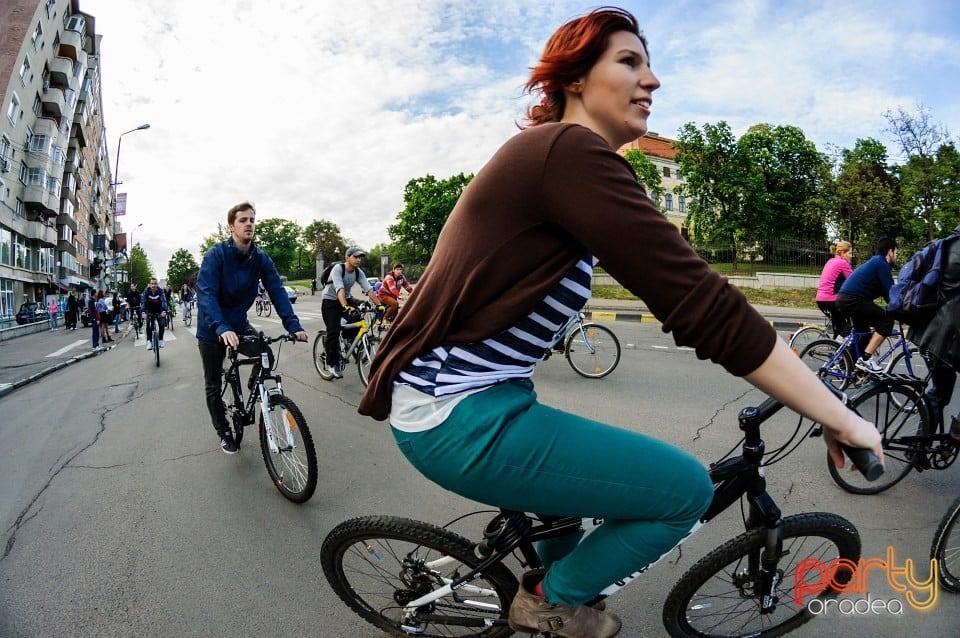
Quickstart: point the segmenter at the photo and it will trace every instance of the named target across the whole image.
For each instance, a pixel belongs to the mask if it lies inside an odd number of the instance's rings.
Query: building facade
[[[100,36],[96,34],[94,17],[80,11],[79,0],[5,0],[0,7],[0,85],[3,89],[0,119],[0,326],[6,325],[23,301],[39,301],[71,291],[82,292],[104,285],[97,267],[104,261],[114,231],[112,177],[106,145],[100,89]]]
[[[675,140],[661,136],[654,132],[650,132],[622,147],[617,151],[622,154],[628,150],[639,150],[652,162],[661,175],[662,183],[662,192],[648,193],[668,218],[681,229],[686,228],[686,210],[687,202],[685,196],[678,193],[677,189],[683,182],[679,172],[679,165],[676,160]]]

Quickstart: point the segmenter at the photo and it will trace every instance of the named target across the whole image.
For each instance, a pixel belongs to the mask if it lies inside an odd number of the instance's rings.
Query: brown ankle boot
[[[546,632],[565,638],[611,638],[619,632],[622,622],[616,615],[586,606],[569,606],[547,603],[544,598],[533,594],[529,591],[544,575],[544,570],[533,570],[523,576],[519,590],[509,610],[508,625],[515,631],[531,633]]]

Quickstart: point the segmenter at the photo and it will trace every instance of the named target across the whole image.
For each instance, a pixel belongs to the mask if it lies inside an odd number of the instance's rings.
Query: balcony
[[[50,117],[59,118],[66,114],[67,110],[67,105],[65,97],[64,90],[52,86],[45,89],[42,95],[42,100],[41,104],[43,116]]]
[[[87,145],[86,132],[85,127],[75,122],[71,129],[71,141],[76,140],[78,148],[85,148]]]
[[[50,61],[50,79],[51,85],[66,87],[70,86],[73,75],[73,69],[74,61],[68,58],[57,56]]]
[[[78,230],[78,222],[75,217],[67,213],[61,212],[57,218],[57,226],[65,226],[72,229],[75,234]]]
[[[69,30],[65,30],[61,35],[60,45],[56,55],[70,58],[73,62],[78,61],[79,53],[83,51],[83,34],[77,31]]]
[[[38,185],[27,185],[23,192],[23,200],[28,212],[34,212],[42,217],[54,217],[58,215],[59,209],[59,198],[49,193],[46,188]]]
[[[32,128],[34,135],[43,135],[48,137],[52,140],[56,140],[60,133],[58,126],[58,118],[42,117],[37,119]]]
[[[29,239],[37,240],[42,245],[51,247],[56,246],[58,240],[55,225],[36,222],[29,225],[27,234],[25,236]]]
[[[75,257],[76,255],[76,248],[72,243],[62,239],[59,239],[57,245],[57,251],[62,253],[63,252],[67,253]]]

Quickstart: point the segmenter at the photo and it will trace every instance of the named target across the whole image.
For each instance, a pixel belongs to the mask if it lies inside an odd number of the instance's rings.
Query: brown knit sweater
[[[382,420],[389,416],[392,385],[398,374],[414,357],[441,344],[469,343],[493,336],[518,321],[552,290],[581,256],[589,250],[618,282],[642,299],[679,345],[693,347],[700,359],[711,359],[738,377],[752,372],[769,356],[777,337],[773,329],[726,279],[712,272],[644,193],[629,164],[588,128],[576,125],[553,123],[528,128],[507,141],[464,191],[444,227],[431,260],[403,311],[378,350],[358,412]]]

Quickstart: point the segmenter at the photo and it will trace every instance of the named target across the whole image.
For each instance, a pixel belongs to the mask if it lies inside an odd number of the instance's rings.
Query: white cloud
[[[103,100],[112,157],[118,134],[148,121],[152,128],[123,137],[119,189],[129,193],[127,227],[144,224],[135,235],[160,273],[176,248],[196,250],[203,236],[213,231],[231,205],[246,198],[256,202],[260,216],[292,218],[303,226],[318,217],[333,220],[353,241],[368,247],[388,239],[386,230],[401,209],[404,184],[429,173],[441,178],[477,171],[502,142],[514,133],[529,100],[520,91],[548,36],[560,23],[597,5],[575,0],[547,3],[500,0],[481,2],[429,0],[246,0],[239,2],[220,0],[80,0],[81,9],[95,16],[97,32],[102,36]],[[675,2],[658,5],[632,0],[621,4],[636,14],[650,42],[654,68],[664,85],[655,95],[651,129],[672,137],[683,123],[728,121],[736,133],[758,122],[798,125],[822,149],[828,143],[850,146],[859,137],[884,138],[882,111],[923,101],[937,119],[956,131],[960,116],[956,90],[959,12],[949,0],[915,0],[911,3],[834,1]]]

